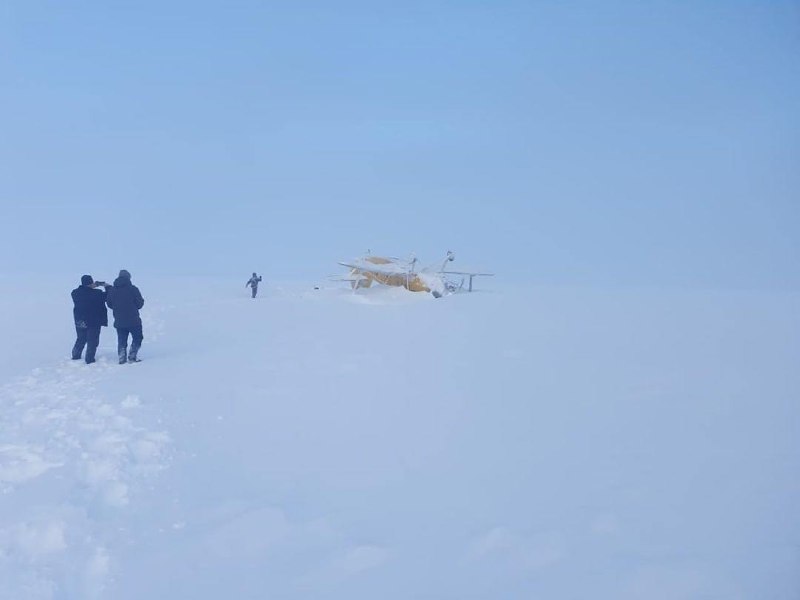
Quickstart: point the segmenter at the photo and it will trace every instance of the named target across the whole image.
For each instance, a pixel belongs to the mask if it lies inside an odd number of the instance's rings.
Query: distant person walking
[[[70,293],[74,304],[73,313],[77,336],[72,351],[72,360],[80,360],[85,346],[86,348],[85,363],[90,364],[95,362],[96,352],[99,342],[101,327],[109,325],[105,303],[109,286],[103,282],[94,282],[91,275],[82,275],[81,280],[81,285]],[[106,290],[96,289],[102,285]]]
[[[246,287],[251,287],[252,298],[256,298],[258,289],[258,284],[262,281],[262,277],[259,276],[254,272],[251,277],[246,284]]]
[[[115,281],[113,286],[108,292],[106,301],[109,308],[113,309],[114,325],[117,331],[119,365],[128,362],[139,362],[137,355],[143,340],[142,322],[138,311],[143,307],[144,300],[138,288],[131,283],[131,275],[128,271],[123,269]],[[128,351],[128,340],[129,334],[132,339],[129,354]]]

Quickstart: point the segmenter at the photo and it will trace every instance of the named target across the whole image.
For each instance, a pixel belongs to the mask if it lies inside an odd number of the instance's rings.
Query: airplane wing
[[[475,276],[494,276],[494,273],[470,272],[472,271],[441,271],[441,273],[446,274],[456,275]]]
[[[387,275],[408,274],[409,270],[406,266],[393,263],[377,264],[364,260],[359,259],[349,262],[338,262],[339,265],[366,273],[373,273]]]
[[[334,275],[328,277],[328,280],[333,281],[351,282],[355,282],[365,279],[361,276],[332,276]]]

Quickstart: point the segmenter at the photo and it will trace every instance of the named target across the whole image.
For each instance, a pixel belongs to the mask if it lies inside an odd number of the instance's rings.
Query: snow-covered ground
[[[0,364],[0,598],[17,599],[396,599],[795,599],[800,597],[800,296],[789,293],[511,287],[499,281],[480,282],[488,290],[439,299],[381,287],[360,292],[265,281],[259,299],[251,301],[241,281],[135,279],[145,297],[143,363],[115,365],[113,329],[103,329],[98,364],[68,361],[73,335],[68,281],[1,284],[3,348]]]

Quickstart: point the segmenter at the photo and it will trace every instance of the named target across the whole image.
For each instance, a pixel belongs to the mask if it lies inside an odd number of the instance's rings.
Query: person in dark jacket
[[[81,285],[72,291],[71,295],[74,305],[73,314],[77,337],[72,350],[72,360],[80,360],[85,346],[86,348],[85,362],[89,364],[94,363],[100,335],[101,327],[108,325],[107,311],[105,305],[107,292],[96,288],[103,285],[107,290],[109,286],[102,282],[95,283],[90,275],[82,275],[81,280]]]
[[[131,276],[129,271],[122,269],[113,286],[108,292],[106,302],[108,307],[112,309],[114,318],[114,326],[117,330],[119,365],[128,362],[140,362],[137,355],[143,340],[142,322],[138,311],[143,307],[144,300],[138,288],[131,283]],[[129,354],[128,351],[128,340],[129,334],[132,339]]]
[[[254,272],[251,277],[246,284],[246,287],[251,287],[252,294],[252,298],[256,297],[258,289],[258,285],[263,279]]]

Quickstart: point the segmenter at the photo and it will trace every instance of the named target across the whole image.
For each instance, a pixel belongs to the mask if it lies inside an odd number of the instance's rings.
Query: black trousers
[[[81,358],[85,346],[86,348],[85,362],[90,363],[95,361],[96,352],[99,342],[101,326],[96,326],[80,327],[76,325],[76,331],[77,335],[75,343],[72,350],[72,358],[76,360]]]
[[[127,352],[128,338],[130,334],[131,340],[130,357],[135,358],[138,351],[141,346],[143,339],[142,325],[141,324],[128,328],[117,327],[118,345],[118,354],[121,356]]]
[[[257,285],[253,285],[255,286],[251,286],[252,290],[252,298],[256,298],[258,287]]]

